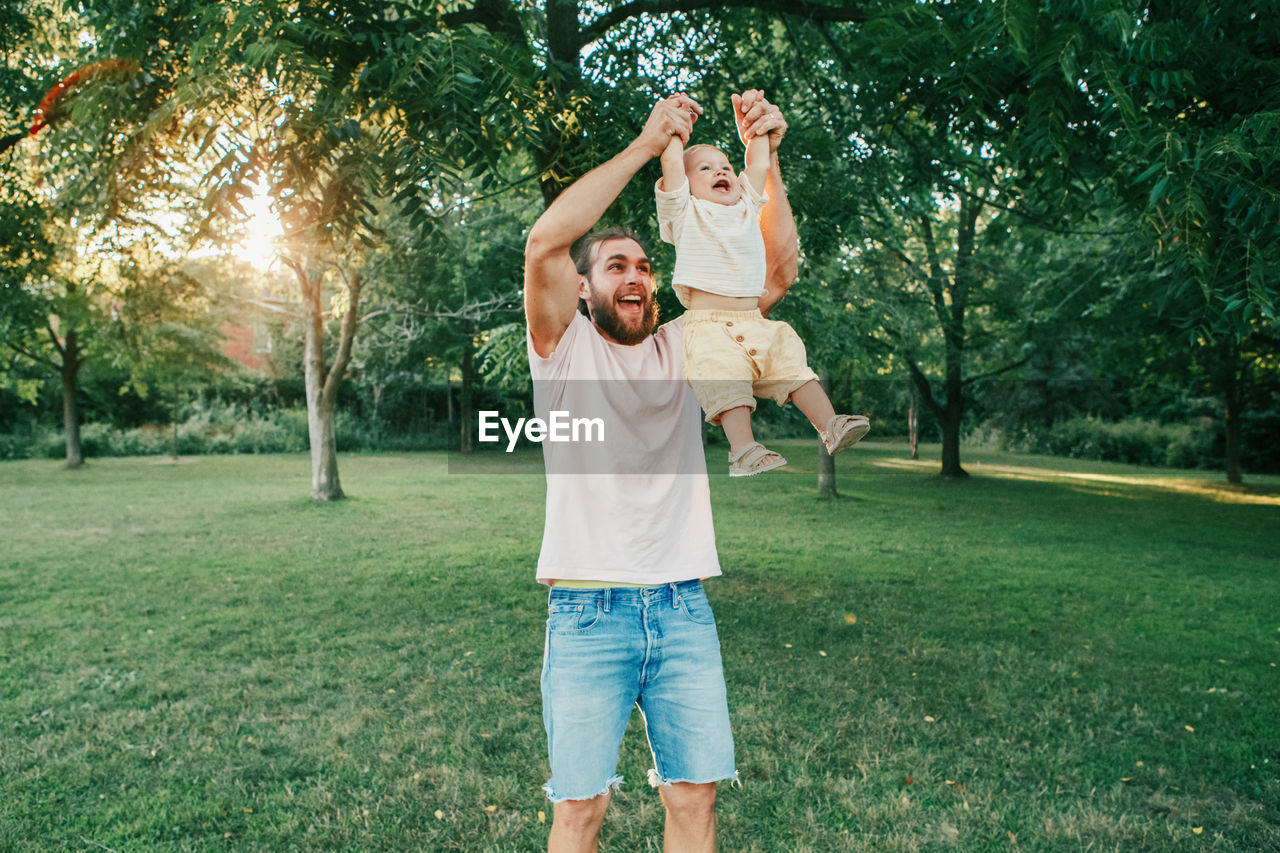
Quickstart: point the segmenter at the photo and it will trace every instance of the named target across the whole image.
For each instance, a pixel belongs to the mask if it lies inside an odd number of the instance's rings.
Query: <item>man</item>
[[[655,331],[654,284],[646,251],[628,231],[613,231],[587,237],[574,258],[570,247],[588,232],[640,168],[661,154],[674,135],[686,143],[701,107],[682,93],[657,103],[638,137],[626,149],[567,188],[534,225],[526,245],[524,290],[529,353],[539,417],[553,411],[603,413],[606,431],[623,431],[621,459],[612,470],[574,468],[574,447],[543,444],[547,471],[547,508],[538,579],[552,586],[541,684],[552,774],[545,788],[554,805],[549,853],[587,853],[597,850],[597,837],[612,791],[621,781],[615,774],[619,746],[633,705],[641,707],[655,764],[649,775],[666,808],[664,849],[670,853],[709,853],[715,849],[715,782],[736,777],[719,645],[700,579],[719,575],[696,397],[682,380],[680,318]],[[777,169],[777,148],[787,124],[760,91],[750,90],[732,98],[741,136],[769,136],[771,165],[761,217],[768,271],[761,311],[766,313],[785,293],[797,272],[796,230]]]

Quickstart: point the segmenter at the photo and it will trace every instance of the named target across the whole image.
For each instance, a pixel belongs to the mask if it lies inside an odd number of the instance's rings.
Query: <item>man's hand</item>
[[[786,294],[798,273],[798,249],[797,230],[785,187],[782,182],[778,162],[778,148],[787,130],[787,125],[778,108],[767,100],[761,90],[752,89],[731,97],[740,136],[745,144],[763,136],[767,138],[769,163],[765,186],[769,202],[761,209],[760,222],[765,245],[766,263],[765,292],[758,303],[764,317]]]
[[[659,157],[665,151],[673,136],[677,137],[687,146],[694,123],[703,110],[698,103],[684,93],[678,93],[656,103],[647,121],[635,143],[648,153],[652,157]]]
[[[554,351],[577,311],[580,278],[570,255],[571,244],[591,229],[636,173],[654,157],[659,157],[675,137],[687,142],[694,122],[703,109],[683,92],[660,101],[655,106],[640,135],[621,152],[580,178],[557,197],[535,223],[526,242],[524,288],[525,313],[534,350],[544,358]]]
[[[761,90],[750,89],[740,94],[735,94],[731,96],[740,137],[745,146],[753,137],[768,136],[770,152],[775,154],[787,130],[787,124],[779,109],[768,101]]]

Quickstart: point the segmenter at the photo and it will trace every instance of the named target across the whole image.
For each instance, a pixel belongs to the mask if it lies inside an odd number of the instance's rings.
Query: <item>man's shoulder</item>
[[[556,342],[553,350],[545,356],[540,355],[535,348],[529,328],[526,324],[526,342],[530,371],[534,379],[544,378],[561,369],[568,359],[571,352],[580,346],[579,341],[583,337],[582,321],[586,320],[575,310],[573,317]]]

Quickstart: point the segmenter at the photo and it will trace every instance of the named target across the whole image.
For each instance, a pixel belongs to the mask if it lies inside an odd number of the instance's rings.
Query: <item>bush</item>
[[[306,450],[308,445],[305,411],[285,410],[260,417],[234,406],[211,409],[198,409],[176,428],[148,426],[121,431],[104,424],[87,424],[81,427],[82,452],[87,457],[162,455],[175,452],[181,455],[298,452]],[[25,454],[19,436],[0,438],[0,458],[21,458],[32,455],[55,459],[65,456],[65,437],[59,433],[26,440]]]
[[[120,431],[113,430],[109,435],[109,452],[101,455],[126,456],[160,455],[169,451],[171,444],[169,434],[157,427],[143,427]]]
[[[81,429],[82,447],[85,458],[177,454],[182,455],[293,453],[306,452],[309,447],[308,420],[305,408],[276,409],[259,415],[240,405],[194,405],[188,417],[176,426],[147,426],[123,430],[99,423],[84,424]],[[413,452],[454,449],[458,446],[458,426],[445,421],[425,420],[414,422],[411,429],[402,432],[386,430],[384,423],[370,423],[349,412],[339,411],[335,417],[337,448],[342,453],[374,451],[387,452]],[[62,433],[0,434],[0,459],[42,458],[59,459],[65,457],[65,440]]]
[[[1191,468],[1211,468],[1220,466],[1221,460],[1213,451],[1219,428],[1212,418],[1198,418],[1193,423],[1169,424],[1138,418],[1109,422],[1093,417],[1074,417],[1041,429],[1031,429],[1016,435],[1005,434],[1002,446],[1013,450],[1067,457],[1120,462],[1140,465]]]
[[[240,454],[255,454],[279,452],[296,452],[306,449],[306,439],[305,430],[300,436],[288,426],[278,423],[271,419],[253,419],[240,424],[234,429],[229,443],[232,452]]]
[[[0,461],[9,460],[25,459],[29,457],[33,441],[32,436],[20,434],[16,435],[0,435]]]
[[[1175,431],[1167,447],[1163,464],[1168,467],[1179,468],[1219,467],[1219,460],[1211,453],[1218,430],[1216,423],[1213,418],[1201,417]]]

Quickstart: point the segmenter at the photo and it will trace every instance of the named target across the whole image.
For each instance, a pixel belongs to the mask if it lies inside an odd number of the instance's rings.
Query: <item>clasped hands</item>
[[[694,123],[703,111],[702,107],[684,92],[679,92],[659,101],[654,107],[638,140],[646,142],[654,157],[660,155],[673,135],[679,138],[683,144],[688,145]],[[749,89],[740,94],[733,94],[731,98],[740,139],[745,144],[753,138],[767,135],[771,154],[776,151],[788,127],[779,108],[768,101],[761,90]]]

